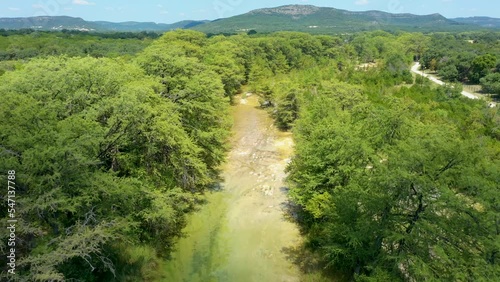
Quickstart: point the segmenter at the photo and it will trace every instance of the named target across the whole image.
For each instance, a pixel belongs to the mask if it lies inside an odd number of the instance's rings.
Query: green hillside
[[[66,16],[41,16],[39,17],[17,18],[0,18],[0,28],[5,29],[27,29],[54,30],[68,29],[75,30],[89,31],[94,30],[98,30],[100,26],[96,23],[86,21],[81,18],[70,17]]]
[[[488,28],[500,28],[500,19],[496,18],[486,17],[469,17],[465,18],[461,17],[463,18],[455,18],[451,20],[461,23],[468,24],[472,24]]]
[[[184,29],[196,26],[197,25],[205,23],[205,21],[198,21],[186,20],[171,24],[158,23],[150,22],[125,22],[117,23],[102,21],[94,22],[99,25],[99,29],[102,31],[130,31],[134,32],[141,31],[167,31],[177,29]]]
[[[24,29],[47,30],[61,30],[65,29],[69,30],[92,31],[102,32],[103,31],[135,32],[142,31],[155,31],[162,32],[177,29],[179,28],[184,29],[193,27],[197,25],[205,23],[207,21],[200,21],[186,20],[171,24],[148,22],[135,22],[133,21],[117,23],[104,21],[86,21],[82,18],[78,18],[65,16],[46,16],[42,17],[14,18],[0,18],[0,29],[13,30]]]
[[[355,12],[327,7],[318,7],[310,5],[288,5],[279,7],[254,10],[241,15],[209,21],[186,20],[171,24],[150,22],[135,22],[131,21],[118,23],[103,21],[85,21],[84,19],[64,16],[51,17],[7,18],[0,18],[0,29],[8,29],[67,30],[93,31],[100,32],[106,31],[130,32],[149,31],[162,32],[177,29],[193,29],[207,33],[238,33],[253,30],[262,33],[281,31],[298,31],[316,34],[332,34],[374,30],[380,30],[392,31],[396,30],[425,32],[440,31],[463,31],[500,28],[500,19],[480,17],[448,19],[439,14],[424,15],[404,14],[394,14],[378,11]]]
[[[245,14],[218,20],[202,25],[196,26],[194,29],[208,33],[219,33],[223,32],[227,33],[242,32],[252,30],[259,32],[290,31],[299,31],[313,33],[328,33],[351,32],[380,29],[387,30],[426,31],[444,31],[477,29],[477,26],[469,25],[460,23],[447,19],[440,14],[424,15],[424,16],[409,14],[394,14],[378,11],[354,12],[332,8],[320,7],[308,5],[289,5],[280,7],[255,10]]]

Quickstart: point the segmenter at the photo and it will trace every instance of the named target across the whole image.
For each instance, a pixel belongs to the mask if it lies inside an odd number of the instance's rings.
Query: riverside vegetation
[[[0,278],[22,281],[163,281],[167,262],[187,222],[187,215],[205,203],[204,192],[216,188],[228,148],[231,103],[243,85],[259,95],[262,107],[267,108],[279,129],[293,131],[296,151],[287,169],[290,201],[304,237],[304,249],[318,257],[316,270],[361,281],[491,281],[500,276],[499,254],[500,248],[500,119],[497,108],[489,108],[485,101],[461,98],[459,84],[436,87],[418,76],[415,82],[408,68],[413,60],[421,58],[424,66],[441,71],[445,78],[456,81],[467,80],[483,82],[485,90],[495,94],[499,71],[500,34],[491,32],[430,34],[375,31],[337,36],[316,35],[294,32],[209,37],[197,31],[177,30],[157,38],[101,39],[98,35],[53,33],[3,34],[0,40],[0,171],[16,170],[17,258],[16,276],[9,276],[5,264]],[[62,41],[66,47],[50,52],[46,44],[37,45],[38,39]],[[8,230],[0,230],[0,252],[6,257]],[[109,40],[131,47],[118,50],[100,42]],[[81,40],[96,41],[80,52]],[[469,57],[470,67],[463,66],[459,56]],[[360,63],[374,62],[373,68],[359,68]],[[25,41],[32,42],[30,52],[22,50]],[[0,214],[6,221],[7,213],[6,200]],[[294,261],[300,265],[306,260],[298,256]],[[475,40],[477,44],[465,45],[464,40]]]

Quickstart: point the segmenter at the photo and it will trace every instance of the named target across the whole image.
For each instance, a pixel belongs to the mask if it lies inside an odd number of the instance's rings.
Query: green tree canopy
[[[302,222],[307,230],[309,246],[319,252],[329,267],[349,273],[361,280],[371,281],[422,280],[488,280],[498,276],[500,270],[497,259],[499,234],[497,230],[498,198],[489,196],[498,190],[498,154],[499,144],[477,127],[460,127],[434,115],[432,109],[422,113],[425,106],[404,98],[385,97],[381,102],[371,103],[354,87],[337,83],[305,98],[295,125],[296,155],[289,167],[292,199],[303,208]],[[484,141],[483,145],[477,146],[477,137]]]
[[[184,223],[184,213],[193,208],[199,197],[191,192],[199,191],[212,180],[201,150],[184,127],[177,105],[158,94],[161,85],[145,75],[139,67],[106,59],[94,59],[90,58],[72,59],[62,57],[31,61],[22,70],[6,73],[1,79],[1,136],[2,171],[17,170],[18,217],[21,221],[17,230],[18,242],[26,242],[18,246],[20,278],[35,281],[71,279],[99,280],[126,279],[127,251],[133,245],[150,246],[158,251],[155,255],[167,255],[174,237],[179,235]],[[1,230],[2,244],[6,243],[7,231]]]

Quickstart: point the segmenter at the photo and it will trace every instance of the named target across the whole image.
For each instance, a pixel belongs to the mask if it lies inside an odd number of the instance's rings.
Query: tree
[[[209,169],[208,181],[206,185],[217,180],[217,167],[223,162],[227,148],[226,140],[229,135],[230,123],[228,111],[229,99],[225,94],[225,88],[231,96],[242,79],[241,70],[233,61],[226,65],[215,50],[210,51],[205,60],[214,65],[208,65],[201,62],[197,56],[201,55],[198,51],[194,52],[193,44],[204,44],[199,33],[193,32],[176,31],[167,33],[157,42],[146,49],[138,56],[137,61],[142,68],[150,75],[154,76],[157,81],[163,85],[161,92],[162,96],[177,105],[183,127],[197,146],[202,149],[200,153],[205,166]],[[175,44],[165,41],[178,38],[185,40]],[[223,85],[223,79],[213,69],[222,73],[227,84]],[[220,52],[230,52],[227,48]]]
[[[458,81],[459,75],[459,73],[455,65],[454,64],[450,64],[442,68],[438,71],[439,76],[440,76],[444,79],[450,81]]]
[[[418,62],[429,48],[430,44],[431,38],[421,33],[405,33],[397,37],[397,41],[401,42],[401,46],[406,50],[406,55],[413,55]]]
[[[324,92],[306,97],[294,129],[296,140],[296,155],[289,167],[292,199],[304,209],[301,219],[308,236],[308,245],[319,252],[329,267],[349,273],[361,281],[395,281],[431,279],[440,280],[487,280],[498,275],[500,269],[496,260],[499,236],[494,218],[498,215],[497,197],[486,196],[496,190],[498,177],[483,168],[488,162],[493,172],[498,170],[498,159],[486,151],[497,150],[499,143],[478,147],[475,140],[483,133],[477,128],[463,128],[442,119],[430,118],[434,114],[414,115],[424,109],[409,99],[388,97],[382,103],[372,104],[358,94],[348,94],[349,87],[338,85],[333,92]],[[473,184],[474,179],[481,179],[481,183]]]
[[[283,96],[277,98],[276,105],[276,109],[274,115],[275,120],[278,127],[282,130],[287,130],[291,129],[294,122],[298,117],[299,108],[298,107],[299,91],[294,88],[289,90],[282,94]]]
[[[21,227],[15,231],[19,242],[25,242],[16,248],[19,256],[18,267],[19,278],[34,281],[81,279],[90,280],[124,280],[127,274],[125,266],[143,268],[144,264],[131,265],[128,261],[132,255],[130,246],[145,246],[157,250],[150,259],[156,263],[169,252],[175,237],[179,236],[184,223],[185,213],[193,209],[200,197],[191,191],[199,191],[210,182],[209,171],[201,155],[201,149],[193,141],[184,127],[176,105],[158,94],[161,85],[145,75],[137,66],[104,59],[83,58],[73,59],[63,57],[33,60],[24,69],[6,73],[1,79],[1,138],[2,171],[13,170],[17,171],[16,190],[19,201],[16,211]],[[3,251],[9,234],[3,229],[0,233]],[[149,269],[149,273],[160,274],[161,270]],[[5,208],[0,216],[7,217]],[[129,278],[143,280],[144,276]]]
[[[482,55],[477,57],[472,61],[470,78],[472,83],[479,83],[481,78],[487,75],[496,65],[496,58],[494,55],[490,54],[485,54],[487,55]]]
[[[374,62],[375,60],[379,55],[378,51],[373,42],[372,42],[368,39],[366,35],[358,35],[351,43],[354,47],[362,63],[363,62]]]
[[[259,56],[259,57],[255,58],[250,68],[248,83],[252,88],[254,92],[261,93],[263,90],[263,85],[269,78],[273,76],[273,73],[267,65],[267,63],[265,59]]]
[[[395,52],[393,54],[388,57],[385,61],[385,63],[384,67],[386,71],[388,71],[391,76],[397,79],[400,79],[407,83],[413,83],[413,78],[411,74],[408,69],[409,69],[409,65],[405,58],[402,54],[397,54],[399,53]]]
[[[245,79],[245,72],[244,63],[238,60],[241,52],[236,44],[223,39],[221,41],[215,42],[205,48],[205,54],[203,60],[203,62],[213,67],[213,70],[219,75],[224,86],[225,95],[231,98],[237,93]],[[210,39],[214,41],[214,38]]]
[[[492,73],[480,79],[481,84],[484,92],[494,94],[500,94],[500,73]]]

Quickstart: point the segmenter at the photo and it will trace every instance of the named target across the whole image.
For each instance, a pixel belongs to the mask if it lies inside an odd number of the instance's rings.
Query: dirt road
[[[427,74],[422,71],[418,70],[420,69],[420,63],[417,62],[412,66],[411,71],[417,74],[425,77],[437,84],[442,85],[446,83],[442,81],[431,75]],[[462,91],[461,94],[466,97],[472,99],[480,99],[479,97],[471,93],[466,91]],[[492,108],[497,106],[497,103],[493,102],[489,102],[488,105]]]
[[[417,74],[425,77],[437,84],[442,85],[443,85],[445,84],[446,83],[440,80],[435,77],[425,73],[424,72],[419,70],[420,68],[420,63],[417,62],[412,66],[411,71]],[[480,98],[471,93],[466,91],[462,91],[461,94],[466,97],[472,99],[478,99]]]

